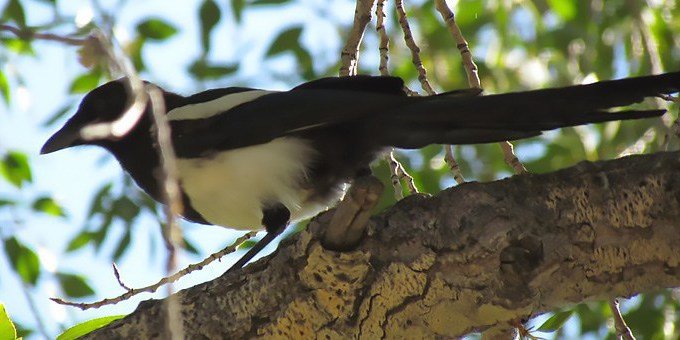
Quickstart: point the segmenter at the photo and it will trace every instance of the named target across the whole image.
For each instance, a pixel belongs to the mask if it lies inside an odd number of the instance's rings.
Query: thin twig
[[[123,288],[128,291],[133,290],[126,285],[125,285],[121,278],[121,276],[116,264],[115,263],[112,263],[112,268],[116,279],[119,284],[119,286]]]
[[[386,32],[385,23],[385,17],[384,6],[385,0],[377,0],[376,9],[376,15],[377,19],[376,28],[379,38],[379,43],[380,63],[379,70],[382,76],[386,76],[390,75],[388,66],[389,56],[389,38]],[[410,194],[418,192],[413,179],[405,170],[403,166],[395,157],[393,148],[388,155],[388,161],[391,174],[391,179],[396,200],[399,200],[403,198],[403,189],[401,183],[401,179],[406,180]]]
[[[345,45],[341,53],[341,67],[339,72],[340,76],[356,75],[358,71],[359,48],[367,25],[372,19],[371,9],[375,1],[376,0],[358,0],[356,6],[354,19],[352,28],[349,34]]]
[[[164,198],[166,203],[163,207],[166,217],[166,227],[163,236],[168,254],[166,265],[166,276],[175,271],[177,266],[177,249],[176,244],[182,241],[181,231],[177,225],[176,216],[182,215],[183,209],[178,180],[177,160],[171,142],[171,131],[166,116],[165,102],[162,93],[158,87],[149,84],[144,87],[150,100],[155,125],[163,172]],[[184,338],[183,323],[181,319],[180,306],[171,284],[167,288],[168,298],[166,302],[168,316],[166,323],[172,338],[179,340]]]
[[[397,11],[398,19],[400,25],[404,34],[404,39],[407,46],[411,50],[412,62],[418,71],[419,75],[418,78],[424,91],[430,95],[434,95],[435,92],[431,86],[427,77],[427,72],[420,57],[420,49],[414,39],[407,17],[402,0],[395,0],[395,6]]]
[[[478,73],[478,67],[473,61],[471,52],[469,46],[460,29],[455,22],[455,16],[444,0],[436,0],[435,3],[436,10],[440,13],[450,33],[454,39],[457,45],[456,45],[461,55],[464,68],[466,72],[468,83],[471,88],[481,88],[481,84]]]
[[[57,298],[51,298],[51,300],[59,304],[76,307],[84,310],[114,304],[128,299],[143,292],[148,292],[152,293],[165,284],[174,282],[182,277],[187,275],[194,271],[198,270],[230,253],[234,252],[239,244],[255,236],[256,232],[252,231],[247,233],[240,237],[230,245],[219,251],[212,254],[203,260],[197,263],[189,265],[184,269],[174,274],[163,278],[154,284],[139,288],[133,288],[122,294],[113,298],[108,298],[92,303],[79,303],[67,301]]]
[[[503,152],[504,158],[505,163],[512,167],[516,174],[522,174],[528,172],[526,168],[523,164],[517,157],[514,152],[514,147],[510,142],[506,141],[504,142],[500,142],[499,144]]]
[[[19,28],[4,24],[0,24],[0,31],[7,31],[12,33],[19,38],[23,40],[28,40],[37,39],[41,40],[54,41],[67,44],[76,46],[83,45],[87,39],[81,38],[77,38],[49,33],[40,33],[36,32],[29,28]]]
[[[617,339],[632,340],[636,340],[632,333],[630,329],[627,325],[620,311],[618,299],[614,298],[608,302],[613,316]]]
[[[435,0],[435,6],[437,10],[441,15],[449,31],[456,43],[461,56],[464,68],[466,72],[468,83],[471,88],[481,88],[481,82],[479,78],[477,66],[472,58],[472,54],[468,44],[455,20],[455,16],[444,0]],[[504,155],[504,159],[507,164],[512,167],[516,174],[526,173],[527,170],[515,154],[512,144],[508,141],[499,143]],[[458,167],[457,164],[450,164],[452,170]],[[454,172],[454,179],[458,175],[463,176]],[[455,159],[451,156],[450,160],[455,162]],[[446,152],[450,152],[447,147]]]
[[[384,10],[384,4],[385,0],[377,0],[376,9],[376,16],[377,20],[376,25],[376,30],[378,34],[379,40],[379,46],[380,60],[379,71],[381,75],[386,76],[390,74],[388,69],[389,53],[389,38],[386,32],[384,20],[386,16]]]
[[[388,162],[391,175],[391,180],[394,191],[394,195],[396,200],[400,200],[404,198],[403,191],[403,187],[402,187],[398,169],[400,164],[396,159],[394,155],[394,148],[391,149],[388,155]]]
[[[451,145],[444,145],[445,155],[445,162],[450,166],[450,170],[453,174],[454,180],[459,184],[465,183],[465,180],[460,169],[458,162],[455,160],[452,147]]]

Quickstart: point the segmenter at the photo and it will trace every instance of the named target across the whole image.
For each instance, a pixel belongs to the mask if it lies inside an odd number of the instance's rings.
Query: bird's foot
[[[359,242],[364,233],[368,221],[371,215],[371,210],[376,204],[384,188],[383,183],[374,176],[370,175],[368,176],[362,176],[355,179],[348,193],[345,197],[339,204],[322,238],[322,243],[325,248],[333,250],[346,250],[354,248]]]

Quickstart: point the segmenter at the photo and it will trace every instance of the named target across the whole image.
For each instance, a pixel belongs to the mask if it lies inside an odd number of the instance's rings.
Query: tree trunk
[[[596,163],[584,162],[570,168],[543,175],[528,174],[490,183],[467,183],[444,191],[434,196],[415,195],[405,199],[370,221],[365,239],[355,251],[340,253],[324,250],[317,237],[333,211],[317,217],[306,230],[284,241],[275,253],[239,271],[177,293],[186,338],[249,338],[253,337],[332,338],[416,338],[453,337],[522,319],[564,306],[585,301],[630,295],[680,285],[680,152],[629,157]],[[91,334],[87,338],[166,338],[164,300],[143,302],[133,314]]]

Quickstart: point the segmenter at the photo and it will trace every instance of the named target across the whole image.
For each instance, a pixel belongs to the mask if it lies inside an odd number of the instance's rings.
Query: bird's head
[[[41,150],[41,154],[46,154],[73,146],[89,144],[94,145],[102,145],[106,140],[84,140],[81,136],[81,130],[85,127],[93,124],[110,122],[120,117],[126,108],[130,101],[126,84],[125,79],[118,79],[102,85],[88,93],[83,99],[78,108],[77,112],[66,122],[64,126],[50,137],[43,146]]]

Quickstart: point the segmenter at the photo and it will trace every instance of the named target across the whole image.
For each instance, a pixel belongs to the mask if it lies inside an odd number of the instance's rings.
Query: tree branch
[[[276,253],[241,270],[177,293],[187,338],[247,338],[259,336],[342,338],[387,336],[395,338],[454,337],[500,325],[575,303],[624,296],[680,285],[680,254],[677,250],[680,237],[680,152],[625,157],[618,160],[592,163],[584,162],[576,166],[549,174],[528,174],[490,183],[468,183],[446,190],[435,196],[412,195],[369,222],[367,236],[355,251],[340,253],[324,250],[317,238],[332,215],[332,211],[321,215],[311,222],[308,229],[282,242]],[[164,337],[162,301],[146,301],[129,316],[91,334],[88,338]]]

